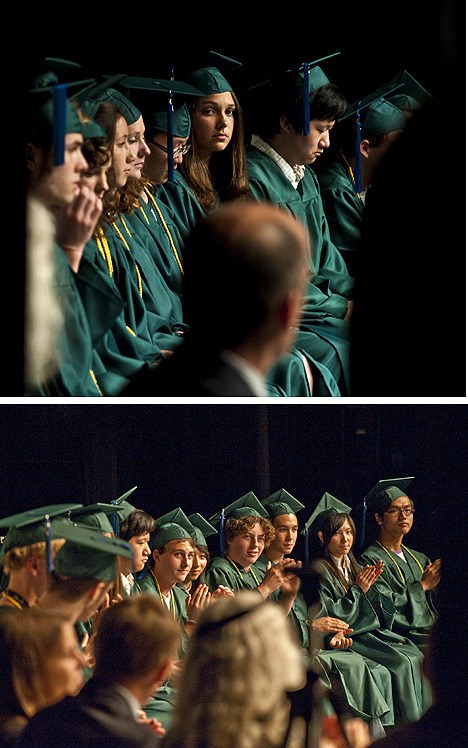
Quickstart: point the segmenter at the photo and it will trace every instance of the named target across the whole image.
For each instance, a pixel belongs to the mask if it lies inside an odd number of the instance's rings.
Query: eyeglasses
[[[191,149],[191,144],[187,143],[186,144],[178,148],[173,149],[173,156],[174,158],[180,155],[184,155]],[[167,147],[160,144],[154,141],[152,144],[167,154],[169,153],[169,149]]]
[[[413,514],[414,513],[414,509],[410,507],[406,507],[402,508],[393,508],[385,510],[383,511],[386,513],[390,515],[394,516],[397,514],[402,514],[407,517]]]

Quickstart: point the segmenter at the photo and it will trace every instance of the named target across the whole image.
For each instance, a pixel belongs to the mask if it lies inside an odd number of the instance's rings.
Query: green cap
[[[379,512],[384,511],[392,502],[402,496],[406,496],[406,488],[414,478],[414,476],[409,477],[386,479],[378,481],[364,498],[364,504],[368,511]]]
[[[60,504],[47,505],[13,515],[0,520],[0,528],[9,528],[2,545],[1,556],[3,557],[10,549],[28,546],[38,542],[45,542],[47,539],[47,516],[51,521],[54,518],[62,516],[73,510],[80,508],[83,504],[74,503]],[[50,536],[54,538],[63,537],[63,535],[58,535],[53,532],[53,522],[50,522]]]
[[[33,83],[31,87],[46,87],[59,81],[65,79],[69,76],[75,76],[82,67],[81,64],[61,58],[51,57],[44,57],[34,63]]]
[[[400,84],[399,90],[394,94],[388,96],[388,100],[397,107],[402,110],[408,110],[413,112],[419,110],[433,98],[431,94],[412,76],[405,70],[401,70],[398,74],[393,77],[390,82],[396,85]]]
[[[68,526],[62,530],[67,534],[67,541],[58,552],[54,560],[55,571],[62,575],[108,582],[112,581],[115,577],[117,572],[117,556],[133,560],[133,551],[130,544],[118,538],[104,536],[97,530],[79,525],[75,525],[67,519],[61,523]]]
[[[102,533],[115,533],[109,517],[110,515],[114,514],[116,510],[113,504],[98,502],[90,505],[85,505],[70,513],[70,519],[76,523],[99,530]]]
[[[126,500],[137,488],[137,486],[134,486],[116,499],[111,502],[119,524],[123,522],[123,521],[137,508]]]
[[[87,140],[94,138],[103,138],[107,140],[108,136],[105,130],[99,123],[92,119],[82,122],[82,131],[84,139]]]
[[[356,116],[359,111],[360,115],[360,121],[362,134],[365,138],[405,128],[406,120],[400,109],[393,104],[388,99],[389,95],[400,91],[402,84],[393,82],[385,85],[349,105],[344,115],[338,120],[341,122],[353,115]]]
[[[172,540],[189,539],[193,540],[194,527],[183,510],[179,507],[171,511],[156,519],[156,528],[151,535],[150,545],[151,549],[160,548],[166,543]]]
[[[326,518],[333,514],[344,513],[348,514],[352,508],[339,500],[329,493],[325,492],[314,510],[306,522],[302,531],[302,534],[306,534],[308,530],[318,531],[321,525]]]
[[[169,107],[169,97],[171,101],[172,134],[176,137],[188,138],[191,130],[191,116],[185,101],[180,101],[180,97],[202,97],[204,92],[184,82],[174,80],[133,77],[127,76],[119,83],[129,91],[133,101],[135,101],[143,116],[146,131],[151,134],[157,131],[168,132],[170,125],[168,121]],[[175,108],[173,101],[173,95],[180,105]]]
[[[117,84],[126,76],[122,74],[108,79],[102,83],[84,89],[77,94],[75,98],[79,101],[81,107],[86,114],[93,118],[102,102],[108,101],[118,108],[128,125],[134,124],[141,116],[139,109],[123,93],[112,87],[112,83]]]
[[[238,519],[249,516],[260,517],[269,517],[265,508],[252,491],[249,492],[230,504],[221,511],[209,518],[209,521],[218,526],[223,526],[225,520],[230,519]]]
[[[266,508],[268,515],[271,519],[284,514],[295,514],[302,509],[306,507],[287,491],[283,488],[262,500],[262,504]]]
[[[184,78],[193,86],[202,91],[202,95],[204,96],[232,91],[233,87],[223,75],[242,67],[242,63],[234,59],[213,51],[209,51],[201,55],[196,57],[180,65],[177,69],[179,75]]]
[[[217,530],[201,515],[199,513],[195,513],[188,516],[188,519],[194,527],[194,532],[192,537],[196,545],[200,545],[207,546],[206,538],[214,534],[217,534]]]

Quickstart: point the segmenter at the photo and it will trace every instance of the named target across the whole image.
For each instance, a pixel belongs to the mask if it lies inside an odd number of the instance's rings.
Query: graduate
[[[265,509],[253,492],[249,492],[211,517],[210,522],[219,527],[220,537],[223,555],[212,559],[204,577],[211,591],[221,584],[236,592],[245,589],[254,589],[266,600],[274,591],[281,588],[282,593],[279,603],[288,614],[298,588],[298,578],[288,572],[288,565],[296,566],[294,560],[290,559],[281,560],[265,572],[255,565],[265,547],[268,547],[275,537],[275,532]]]
[[[400,89],[393,85],[387,85],[350,105],[344,116],[339,119],[333,145],[328,153],[314,167],[320,185],[321,197],[332,240],[345,260],[350,275],[355,277],[359,266],[359,250],[361,245],[366,191],[371,184],[373,175],[383,156],[405,129],[406,120],[400,109],[390,101],[386,93]]]
[[[394,725],[390,674],[386,668],[352,651],[352,630],[345,621],[335,617],[323,616],[319,618],[315,616],[316,600],[310,599],[307,577],[303,578],[306,586],[305,595],[301,586],[292,604],[288,617],[300,642],[306,665],[318,675],[325,688],[336,694],[340,693],[349,706],[352,714],[368,723],[372,739],[385,735],[383,725]],[[304,505],[283,488],[267,497],[262,502],[275,529],[275,538],[258,559],[256,566],[265,571],[268,565],[276,563],[294,552],[298,536],[299,525],[297,513],[304,509]],[[326,703],[326,711],[334,713],[330,703]],[[278,598],[278,591],[270,595],[270,600]]]
[[[66,516],[69,511],[79,509],[83,504],[69,503],[43,506],[1,519],[0,528],[7,528],[0,554],[4,578],[2,592],[0,596],[0,611],[11,608],[22,609],[34,606],[48,584],[48,574],[52,567],[54,558],[64,541],[64,537],[55,532],[54,518]]]
[[[408,497],[406,490],[412,478],[382,479],[369,492],[365,498],[366,511],[372,523],[375,540],[366,547],[361,554],[360,559],[361,564],[374,564],[381,561],[384,565],[383,570],[376,583],[376,588],[393,601],[396,610],[392,625],[392,630],[401,634],[411,640],[424,652],[431,628],[437,617],[437,590],[441,577],[442,559],[437,559],[432,562],[426,554],[407,547],[405,541],[413,526],[415,509],[413,501]]]
[[[432,703],[429,684],[421,671],[422,653],[412,641],[391,629],[396,610],[391,600],[376,589],[375,583],[385,566],[381,560],[360,568],[352,552],[356,534],[354,522],[349,513],[351,508],[326,492],[311,515],[309,535],[313,565],[322,575],[320,587],[320,610],[317,615],[331,615],[345,620],[353,630],[353,650],[387,668],[391,675],[393,708],[395,724],[418,719]]]
[[[345,113],[347,105],[346,98],[329,80],[325,73],[317,64],[318,60],[287,71],[282,75],[250,87],[246,92],[246,107],[248,128],[252,134],[247,150],[247,164],[251,191],[255,199],[281,205],[302,220],[309,230],[312,248],[311,265],[312,275],[309,284],[304,312],[294,344],[313,362],[318,362],[332,377],[340,395],[349,394],[350,383],[349,360],[349,321],[352,308],[353,280],[339,251],[332,241],[322,203],[318,181],[311,166],[330,144],[330,133],[337,119]],[[330,396],[330,381],[317,381],[316,395]]]

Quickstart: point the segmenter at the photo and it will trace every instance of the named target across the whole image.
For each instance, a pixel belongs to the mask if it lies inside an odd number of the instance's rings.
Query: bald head
[[[299,220],[278,206],[266,202],[246,201],[224,203],[202,219],[195,225],[186,241],[184,250],[185,272],[183,283],[183,293],[185,317],[195,334],[199,328],[219,336],[221,347],[234,347],[248,335],[267,336],[274,334],[280,308],[290,293],[303,294],[310,267],[310,246],[308,232]]]

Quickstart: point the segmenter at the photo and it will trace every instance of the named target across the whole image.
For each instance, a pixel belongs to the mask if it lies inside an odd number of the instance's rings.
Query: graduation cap
[[[202,91],[184,82],[176,80],[144,78],[127,76],[119,83],[137,97],[138,105],[142,112],[146,130],[151,138],[156,131],[167,133],[168,175],[169,181],[174,181],[174,167],[173,160],[170,156],[173,152],[173,137],[189,138],[191,128],[191,117],[187,105],[183,100],[178,107],[174,107],[174,97],[199,97],[204,95]]]
[[[65,140],[65,133],[83,133],[83,126],[76,108],[68,97],[68,90],[73,86],[77,85],[77,82],[64,84],[56,82],[46,87],[37,87],[29,90],[29,120],[35,130],[41,133],[51,133],[52,137],[54,160],[54,165],[60,165],[64,164]]]
[[[393,77],[389,83],[396,85],[401,84],[398,91],[387,97],[389,101],[401,110],[407,110],[413,112],[418,110],[428,103],[433,97],[418,81],[405,70],[401,70],[398,74]]]
[[[222,554],[224,554],[224,526],[227,519],[239,519],[245,517],[269,517],[265,508],[255,495],[254,493],[250,491],[208,519],[211,522],[219,527],[220,541],[220,549]]]
[[[124,73],[110,77],[107,77],[104,81],[87,87],[78,92],[75,96],[84,112],[93,118],[102,102],[108,101],[118,108],[128,125],[132,125],[141,117],[141,113],[132,101],[120,91],[114,87],[127,77]]]
[[[399,478],[383,479],[377,482],[367,494],[364,498],[362,506],[361,536],[360,541],[360,547],[362,548],[365,540],[367,511],[379,512],[384,510],[392,501],[401,496],[405,495],[406,486],[413,480],[414,476]]]
[[[305,62],[287,70],[283,73],[281,77],[286,80],[290,78],[292,87],[300,90],[302,96],[303,118],[303,134],[306,135],[310,134],[310,94],[317,90],[322,86],[330,82],[328,78],[318,63],[337,56],[341,52],[336,52],[329,55],[322,57],[310,62]],[[274,85],[278,78],[273,78],[248,88],[249,93],[263,87]]]
[[[295,514],[302,509],[306,507],[283,488],[262,500],[262,504],[266,509],[270,518],[272,519],[278,516],[286,514]]]
[[[40,542],[46,542],[47,569],[49,572],[52,568],[51,539],[64,536],[56,535],[53,531],[51,520],[69,513],[70,511],[80,508],[83,504],[75,503],[47,505],[29,510],[7,517],[0,520],[0,528],[9,528],[2,544],[1,554],[2,558],[10,549],[28,546]]]
[[[112,500],[111,503],[114,508],[114,513],[112,519],[113,528],[116,535],[119,535],[119,525],[134,511],[136,507],[126,500],[138,487],[134,486],[116,499]]]
[[[62,520],[55,531],[66,533],[66,541],[55,557],[55,571],[62,575],[108,582],[115,578],[117,570],[117,556],[133,560],[133,549],[129,543],[119,538],[103,536],[100,531],[80,525],[76,525],[68,520]]]
[[[203,516],[198,513],[195,513],[188,516],[188,519],[194,527],[194,531],[192,537],[196,545],[207,546],[206,538],[218,532]]]
[[[156,528],[151,535],[150,546],[152,550],[163,547],[163,545],[171,540],[189,539],[193,540],[194,527],[183,510],[179,507],[171,511],[156,519]]]
[[[58,82],[59,78],[66,77],[70,75],[75,76],[82,67],[80,63],[61,58],[51,57],[44,57],[34,63],[33,83],[33,87],[48,86],[51,84],[51,75],[55,76],[53,82]]]
[[[367,138],[402,129],[406,126],[406,119],[399,108],[390,102],[386,97],[402,87],[402,83],[389,83],[351,104],[343,116],[338,120],[341,122],[354,115],[355,119],[355,150],[354,183],[355,192],[359,194],[362,189],[361,174],[361,156],[360,149],[363,131]]]
[[[209,51],[180,64],[177,68],[177,73],[189,83],[193,86],[202,91],[202,96],[227,92],[233,90],[232,86],[223,75],[242,67],[242,63],[234,59],[214,51]]]
[[[98,502],[93,504],[83,506],[71,512],[69,518],[73,522],[99,530],[102,533],[115,533],[109,517],[115,513],[116,509],[114,505],[108,503]]]
[[[325,492],[317,505],[305,524],[301,534],[305,535],[305,557],[306,567],[309,563],[309,547],[308,540],[310,531],[314,532],[318,532],[323,525],[324,520],[333,514],[344,513],[348,514],[351,511],[352,507],[345,504],[329,493]]]

